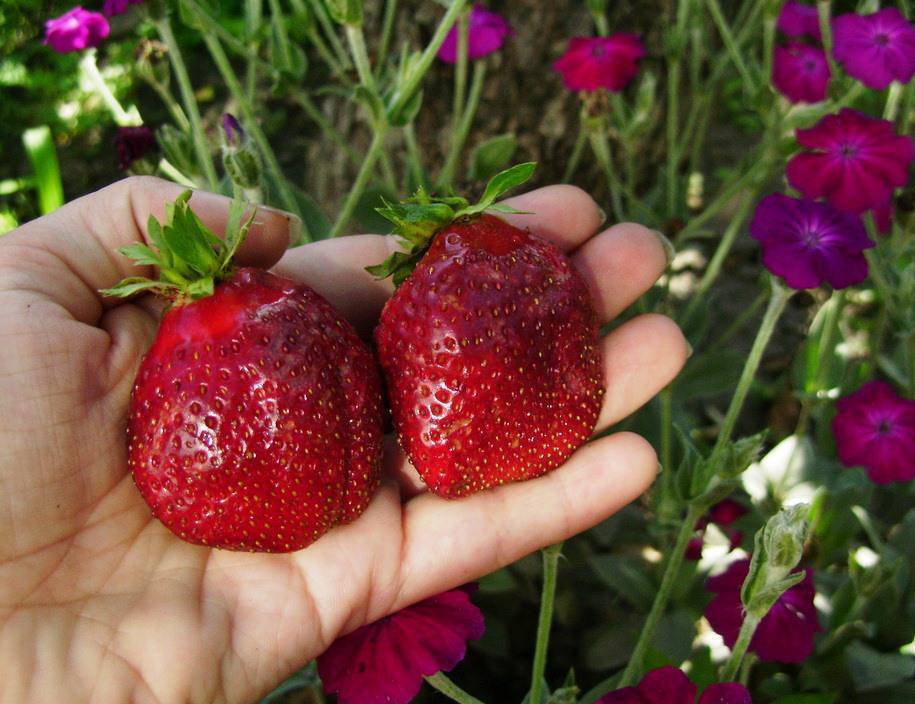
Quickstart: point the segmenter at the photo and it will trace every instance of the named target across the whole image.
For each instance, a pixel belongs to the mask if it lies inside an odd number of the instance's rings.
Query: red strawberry
[[[160,267],[163,281],[132,280],[107,294],[126,295],[140,289],[157,289],[177,299],[163,318],[156,340],[143,360],[134,387],[128,423],[129,463],[135,482],[154,515],[181,538],[194,543],[236,550],[284,552],[302,549],[336,525],[354,520],[365,509],[381,478],[381,381],[371,352],[337,311],[311,288],[260,270],[243,268],[223,273],[240,237],[231,238],[223,245],[190,213],[186,194],[176,203],[164,228],[149,227],[158,252],[137,244],[125,252]],[[206,268],[207,251],[218,264],[215,287]],[[199,277],[174,284],[177,271]],[[203,241],[206,247],[188,244]]]
[[[375,334],[381,365],[386,376],[393,419],[401,444],[430,490],[447,498],[466,495],[503,483],[537,477],[562,464],[592,433],[601,405],[603,389],[597,319],[584,281],[557,246],[490,215],[477,215],[478,205],[456,211],[457,220],[434,233],[431,245],[385,307]],[[408,206],[394,206],[399,220],[417,223]],[[403,272],[403,262],[416,254],[418,247],[393,263],[396,275]],[[426,198],[418,207],[437,206]]]

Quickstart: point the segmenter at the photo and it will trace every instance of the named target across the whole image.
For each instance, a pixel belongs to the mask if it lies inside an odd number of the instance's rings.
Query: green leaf
[[[838,695],[833,693],[800,693],[798,694],[792,694],[781,697],[774,701],[773,704],[834,704],[837,700]]]
[[[693,356],[673,384],[673,392],[677,398],[685,401],[712,396],[730,391],[736,387],[746,361],[746,355],[733,350],[724,350]]]
[[[479,202],[458,212],[456,216],[468,215],[480,213],[492,206],[499,197],[511,189],[520,185],[530,179],[537,165],[534,161],[516,165],[497,174],[490,179]]]
[[[517,139],[513,133],[506,133],[487,140],[474,149],[471,158],[470,177],[476,180],[485,180],[494,176],[509,163],[517,147]]]
[[[432,235],[438,230],[450,223],[454,216],[454,211],[447,205],[441,203],[419,204],[412,204],[386,203],[384,207],[376,209],[378,213],[395,225],[394,231],[413,245],[420,246],[427,245]]]
[[[604,554],[592,556],[588,561],[599,578],[632,605],[646,611],[650,608],[657,586],[647,573],[644,561],[636,557],[625,555]]]
[[[392,126],[398,127],[402,127],[412,122],[416,117],[422,105],[423,97],[423,91],[420,90],[415,93],[397,113],[388,112],[388,119]]]
[[[915,657],[894,653],[882,653],[856,640],[846,648],[846,657],[849,670],[857,691],[862,692],[897,684],[915,676]]]
[[[421,257],[422,253],[395,252],[380,264],[366,267],[366,271],[379,279],[383,279],[391,276],[396,287],[401,284],[409,275]]]
[[[150,265],[160,267],[162,266],[162,261],[158,254],[145,244],[139,243],[134,243],[120,248],[118,251],[122,254],[130,258],[138,265]]]
[[[156,281],[141,277],[128,277],[119,282],[115,287],[107,289],[102,289],[98,292],[104,296],[125,298],[144,291],[152,291],[163,292],[169,290],[176,290],[177,287],[160,281]]]
[[[306,231],[310,234],[313,240],[325,239],[329,237],[332,227],[331,223],[316,201],[309,195],[303,192],[296,190],[295,194],[296,200],[299,205]],[[294,246],[300,243],[293,243]]]
[[[338,23],[358,26],[362,24],[363,14],[363,4],[362,0],[326,0],[326,6],[332,18]]]
[[[393,232],[392,222],[380,213],[378,209],[386,207],[397,197],[385,187],[372,187],[365,190],[357,202],[353,215],[362,232],[366,232],[378,234],[387,234]]]
[[[49,213],[64,205],[64,196],[59,164],[51,130],[46,124],[41,126],[25,130],[22,135],[22,140],[29,160],[35,175],[35,185],[38,191],[40,209],[43,214]]]

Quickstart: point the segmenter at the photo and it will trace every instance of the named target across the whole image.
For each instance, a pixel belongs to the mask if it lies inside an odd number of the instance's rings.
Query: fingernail
[[[686,359],[687,359],[691,358],[694,352],[694,348],[687,340],[686,345]]]
[[[663,247],[664,248],[667,260],[667,265],[669,266],[673,260],[676,254],[676,249],[673,243],[661,232],[657,230],[652,230],[653,234],[655,234]]]
[[[599,223],[598,227],[603,226],[607,221],[607,214],[605,210],[598,205]]]
[[[298,216],[292,213],[271,206],[259,205],[259,210],[269,212],[277,216],[282,218],[286,221],[289,240],[289,247],[293,247],[303,243],[303,237],[304,227],[302,219]]]

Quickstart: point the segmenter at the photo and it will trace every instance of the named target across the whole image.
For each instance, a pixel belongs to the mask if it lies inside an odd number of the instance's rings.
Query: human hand
[[[658,463],[651,445],[636,435],[621,432],[585,444],[560,469],[540,478],[449,502],[426,492],[393,439],[386,446],[387,477],[366,512],[354,523],[336,528],[307,549],[292,554],[251,554],[214,550],[180,541],[152,517],[127,472],[125,428],[129,395],[140,359],[154,338],[160,306],[148,296],[125,303],[104,300],[96,293],[127,275],[146,274],[114,250],[144,237],[149,213],[160,217],[183,188],[154,178],[131,178],[80,199],[0,239],[0,536],[0,702],[247,702],[261,695],[344,633],[426,597],[474,579],[534,550],[588,529],[637,497],[653,480]],[[506,216],[567,249],[591,289],[600,319],[610,320],[649,288],[665,268],[666,254],[656,235],[636,224],[617,225],[595,235],[601,221],[596,203],[577,187],[552,186],[510,199],[509,204],[534,214]],[[245,264],[266,267],[311,285],[367,335],[391,289],[391,283],[375,281],[362,267],[384,260],[394,246],[392,238],[369,235],[320,242],[284,252],[296,223],[277,211],[261,209],[238,258]],[[615,328],[602,342],[607,389],[597,431],[635,411],[673,378],[686,359],[686,342],[671,320],[649,313]],[[190,201],[195,211],[215,232],[221,232],[228,213],[228,200],[198,191]]]

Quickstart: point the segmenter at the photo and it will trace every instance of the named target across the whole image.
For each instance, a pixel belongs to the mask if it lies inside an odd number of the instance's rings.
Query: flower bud
[[[331,15],[336,22],[355,26],[361,26],[363,19],[363,4],[362,0],[327,0],[327,6]]]
[[[224,137],[222,148],[222,160],[227,174],[233,183],[243,189],[257,189],[260,184],[261,170],[258,157],[245,131],[237,119],[231,113],[224,113],[221,121]]]

